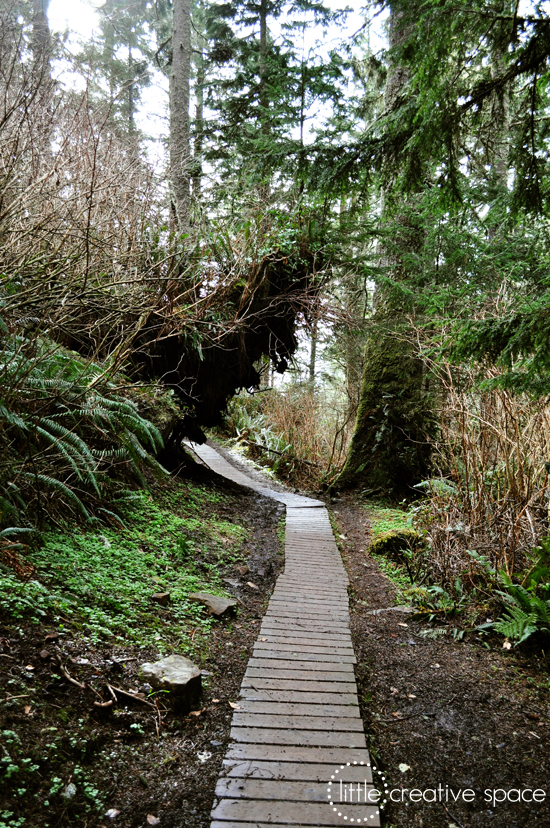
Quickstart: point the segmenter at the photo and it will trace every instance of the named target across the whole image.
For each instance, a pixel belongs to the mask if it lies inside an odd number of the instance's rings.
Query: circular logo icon
[[[327,794],[327,799],[334,813],[348,822],[357,824],[368,825],[370,820],[375,819],[386,806],[389,789],[384,774],[369,762],[355,761],[343,764],[336,768],[328,781]],[[359,782],[353,783],[344,780],[346,770],[354,766],[372,769],[373,784],[367,783],[366,778],[363,784]],[[361,813],[361,805],[369,806],[374,809],[369,813],[365,811]],[[353,810],[356,814],[351,816],[349,804],[355,803]],[[372,799],[374,789],[376,793]]]

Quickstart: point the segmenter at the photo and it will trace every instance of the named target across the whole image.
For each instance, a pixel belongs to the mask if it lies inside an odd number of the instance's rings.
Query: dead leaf
[[[36,668],[33,665],[29,664],[27,665],[26,665],[25,669],[29,671],[32,671]]]
[[[404,763],[400,763],[398,767],[401,772],[404,773],[410,769],[410,766]]]
[[[248,586],[256,590],[259,590],[259,587],[253,583],[249,581],[248,583],[247,581],[247,586]]]
[[[216,699],[218,698],[214,699],[211,699],[212,703],[219,703],[220,701],[220,699]]]
[[[409,625],[405,623],[401,622],[400,621],[397,625],[401,627],[408,628]]]
[[[396,718],[401,718],[401,713],[399,712],[392,712],[392,714],[390,714]]]
[[[441,665],[437,663],[435,663],[431,665],[432,668],[436,668],[436,669],[441,667]]]
[[[148,816],[147,814],[147,823],[154,826],[159,824],[160,823],[160,819],[153,815],[149,814]]]
[[[407,694],[408,698],[412,699],[416,699],[417,697],[416,695],[412,694]]]
[[[262,637],[258,639],[258,640],[263,642],[268,641],[268,638]]]
[[[201,715],[204,712],[205,708],[200,710],[194,711],[190,711],[188,715],[193,716],[197,717]]]
[[[505,640],[502,645],[502,648],[508,650],[512,649],[512,645],[507,638]]]
[[[113,819],[120,814],[120,811],[114,808],[110,808],[106,813],[105,816],[110,817],[108,818]]]
[[[239,705],[233,702],[229,702],[230,707],[231,707],[236,710],[240,710],[241,708]]]
[[[399,693],[399,692],[398,688],[392,687],[390,687],[390,691],[392,695],[395,695]]]
[[[30,715],[31,713],[31,705],[27,705],[25,706],[24,707],[24,711],[26,715]]]

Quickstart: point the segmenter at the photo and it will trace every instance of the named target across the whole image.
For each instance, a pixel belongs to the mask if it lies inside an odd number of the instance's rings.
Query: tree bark
[[[170,80],[170,167],[172,191],[171,205],[174,224],[176,231],[182,233],[188,232],[190,223],[190,178],[191,170],[189,106],[190,94],[191,50],[191,0],[174,0],[173,7],[172,60]]]

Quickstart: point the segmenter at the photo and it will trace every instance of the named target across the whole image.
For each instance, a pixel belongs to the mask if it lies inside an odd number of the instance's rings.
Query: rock
[[[74,797],[77,791],[77,789],[74,783],[69,783],[62,792],[62,796],[66,799],[70,799]]]
[[[170,694],[169,698],[176,709],[182,712],[187,712],[195,707],[201,695],[201,671],[192,661],[180,655],[174,654],[153,663],[144,663],[139,670],[142,678],[147,679],[152,686],[161,690],[168,690]]]
[[[238,601],[235,599],[227,599],[207,593],[200,592],[187,595],[190,601],[203,604],[208,610],[210,615],[217,617],[234,614]]]
[[[167,606],[170,601],[170,593],[158,593],[151,596],[151,600],[157,603],[162,606]]]

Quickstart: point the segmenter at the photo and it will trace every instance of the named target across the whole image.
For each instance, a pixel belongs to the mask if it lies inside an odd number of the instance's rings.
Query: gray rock
[[[143,664],[140,669],[141,678],[148,680],[152,686],[158,689],[170,691],[169,699],[178,711],[187,712],[195,706],[200,699],[201,691],[201,671],[193,662],[182,656],[174,654],[166,657],[156,662]]]
[[[235,599],[227,599],[207,593],[201,592],[188,595],[188,600],[202,604],[208,609],[209,614],[219,618],[226,615],[234,614],[238,601]]]

